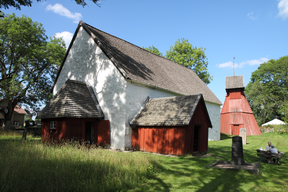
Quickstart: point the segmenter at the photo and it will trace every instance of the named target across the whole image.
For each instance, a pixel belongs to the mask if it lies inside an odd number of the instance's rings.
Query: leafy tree
[[[63,40],[55,37],[51,38],[47,41],[47,37],[41,23],[33,22],[30,18],[23,15],[22,17],[15,17],[15,13],[0,20],[0,98],[9,103],[6,109],[0,108],[0,112],[4,117],[5,130],[10,128],[12,115],[16,104],[25,105],[36,111],[39,110],[39,105],[48,100],[51,95],[50,90],[56,76],[56,74],[65,54],[65,44]]]
[[[252,73],[251,79],[245,90],[245,94],[247,98],[255,116],[256,120],[259,125],[264,123],[277,117],[287,122],[288,120],[288,69],[288,56],[284,56],[276,60],[272,59],[267,62],[260,65],[257,70]]]
[[[204,52],[207,49],[200,47],[201,48],[194,47],[189,43],[187,39],[181,38],[176,41],[174,46],[175,47],[171,46],[169,51],[167,51],[165,57],[182,65],[192,69],[206,84],[209,84],[212,79],[212,77],[208,72],[207,65],[208,67],[208,60]]]
[[[31,7],[32,5],[32,0],[1,0],[0,3],[0,10],[1,8],[8,9],[10,8],[8,7],[14,7],[19,10],[21,10],[21,7],[19,6],[26,6]],[[83,7],[87,5],[86,1],[84,0],[75,0],[76,3],[83,6]],[[92,2],[98,6],[99,6],[98,2],[100,1],[98,0],[91,0]],[[41,1],[42,0],[37,0],[37,2]]]
[[[157,49],[157,48],[152,45],[152,46],[147,47],[149,48],[143,47],[141,47],[148,51],[157,55],[162,56],[164,55]]]

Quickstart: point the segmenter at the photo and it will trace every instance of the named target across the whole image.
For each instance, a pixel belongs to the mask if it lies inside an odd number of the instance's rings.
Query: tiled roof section
[[[19,114],[25,114],[26,116],[26,114],[25,110],[18,105],[16,105],[14,109],[14,113],[15,112]]]
[[[130,123],[132,127],[141,126],[183,126],[188,125],[199,102],[203,95],[190,95],[188,96],[167,97],[161,98],[157,98],[151,99],[145,106],[139,114],[137,114],[135,118]]]
[[[19,114],[25,114],[26,116],[26,113],[24,109],[19,105],[17,104],[14,108],[14,112],[15,112]],[[3,99],[1,97],[0,99],[0,108],[6,108],[7,106],[7,102],[3,103]]]
[[[238,88],[242,88],[246,87],[244,85],[244,79],[243,75],[241,76],[226,76],[225,79],[225,89],[233,89]]]
[[[37,118],[43,119],[54,118],[72,117],[75,118],[93,118],[102,119],[104,116],[98,103],[95,95],[93,91],[89,90],[89,86],[82,82],[71,80],[67,80],[66,82],[54,97],[50,101],[43,110],[39,113]]]
[[[125,78],[141,83],[184,95],[188,95],[203,94],[204,100],[221,105],[221,102],[207,86],[196,74],[193,70],[160,56],[156,55],[145,50],[128,42],[97,29],[83,22],[82,25],[87,31],[93,37],[95,41],[111,60]]]

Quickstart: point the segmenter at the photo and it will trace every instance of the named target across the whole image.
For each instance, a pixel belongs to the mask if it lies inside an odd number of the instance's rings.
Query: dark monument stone
[[[236,165],[246,165],[245,160],[244,162],[243,148],[242,137],[238,136],[234,136],[232,139],[232,151],[231,164]]]
[[[252,171],[257,174],[259,174],[259,167],[260,163],[245,163],[243,153],[243,148],[242,137],[236,136],[232,138],[232,156],[231,161],[224,161],[218,160],[212,164],[208,166],[208,168],[212,167],[224,169],[242,169]]]

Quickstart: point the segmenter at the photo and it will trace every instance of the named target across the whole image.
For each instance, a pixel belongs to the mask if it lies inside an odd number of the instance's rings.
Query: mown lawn
[[[231,155],[232,137],[226,135],[222,135],[222,141],[210,141],[208,154],[212,156],[203,158],[188,156],[184,156],[176,158],[170,157],[165,157],[161,156],[158,161],[156,166],[160,168],[153,179],[151,179],[135,189],[130,191],[204,191],[284,191],[288,191],[288,160],[282,159],[281,165],[269,164],[265,162],[261,162],[259,169],[261,174],[256,175],[247,171],[241,170],[232,170],[212,169],[214,168],[207,169],[206,166],[214,162],[219,158],[216,157],[222,157],[221,160],[231,161]],[[270,141],[282,152],[288,153],[288,134],[278,135],[272,133],[263,133],[263,136],[247,136],[247,145],[243,146],[244,150],[244,156],[245,162],[258,162],[258,158],[256,154],[256,149],[266,147],[268,141]]]
[[[213,141],[209,142],[209,146],[208,157],[201,158],[189,155],[177,157],[167,157],[153,154],[138,152],[128,153],[111,151],[100,149],[90,149],[77,143],[67,143],[63,145],[50,145],[42,144],[39,138],[28,136],[28,140],[22,144],[21,139],[21,135],[15,134],[5,134],[0,131],[0,191],[264,191],[288,191],[288,165],[287,160],[282,160],[280,166],[263,162],[260,165],[260,174],[256,175],[247,171],[227,170],[215,169],[206,167],[221,157],[221,160],[231,160],[231,147],[232,141],[230,136],[222,135],[222,141]],[[261,136],[247,136],[247,144],[244,148],[244,157],[246,162],[258,162],[255,149],[266,146],[269,140],[282,152],[288,152],[288,134],[278,135],[272,133],[265,133]]]

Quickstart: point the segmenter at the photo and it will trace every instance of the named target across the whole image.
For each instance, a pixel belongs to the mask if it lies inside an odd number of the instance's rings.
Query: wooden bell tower
[[[224,104],[222,108],[221,115],[221,125],[220,132],[231,135],[239,135],[240,128],[246,128],[247,135],[262,135],[248,102],[244,94],[244,79],[243,75],[241,76],[231,76],[225,77],[225,82],[226,96]]]

